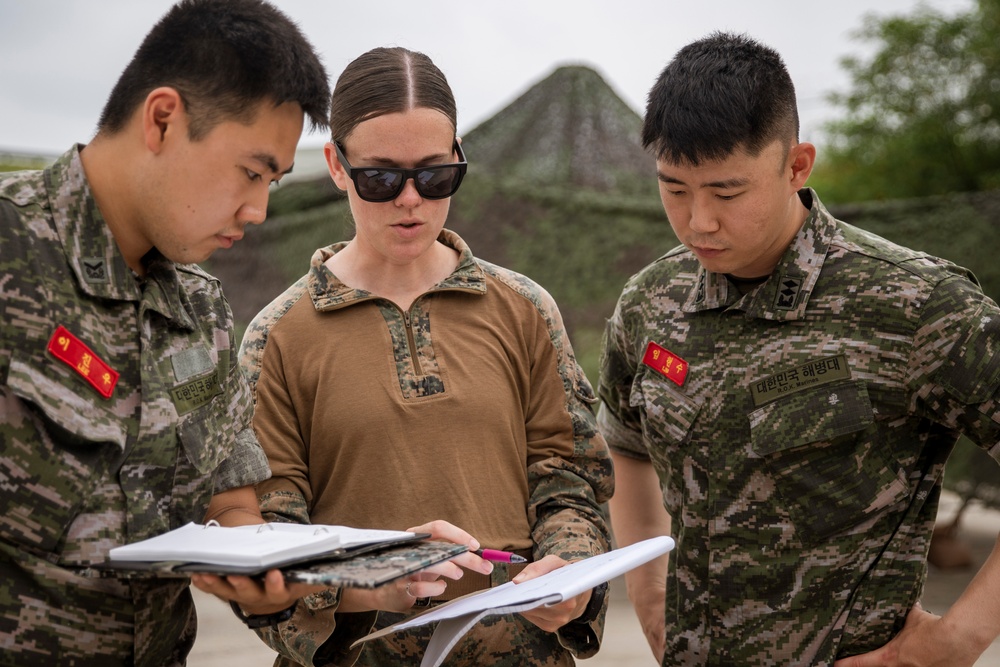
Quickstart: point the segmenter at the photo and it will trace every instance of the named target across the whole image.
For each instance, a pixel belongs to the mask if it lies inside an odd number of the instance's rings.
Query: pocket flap
[[[79,386],[78,390],[70,389],[66,382],[53,379],[65,376],[61,368],[50,369],[47,373],[33,364],[34,360],[23,359],[15,352],[11,360],[7,378],[7,385],[15,395],[38,408],[48,420],[73,436],[81,442],[112,443],[124,452],[127,436],[118,416],[110,413],[108,402],[82,381],[72,378]]]
[[[644,421],[657,432],[674,444],[685,442],[701,410],[701,406],[677,390],[676,385],[658,373],[652,372],[644,372],[636,377],[631,390],[630,405],[644,407]]]
[[[754,452],[760,456],[767,456],[776,452],[801,446],[812,442],[832,440],[840,436],[865,429],[874,422],[874,415],[864,380],[849,380],[794,393],[769,403],[750,413],[751,442]]]

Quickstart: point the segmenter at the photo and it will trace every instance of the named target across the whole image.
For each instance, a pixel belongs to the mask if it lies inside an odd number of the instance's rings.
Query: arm
[[[611,448],[615,469],[616,492],[610,503],[611,519],[616,542],[620,546],[627,546],[642,540],[671,533],[671,520],[665,508],[658,474],[649,459],[643,434],[641,408],[634,407],[630,398],[638,362],[633,341],[622,312],[627,310],[627,287],[606,327],[602,345],[599,391],[602,402],[598,415],[598,423]],[[627,591],[654,657],[661,663],[665,652],[666,579],[668,571],[668,556],[663,556],[625,574]]]
[[[988,646],[1000,635],[1000,540],[972,581],[952,607],[943,616],[939,617],[922,609],[918,603],[908,614],[902,631],[884,646],[872,652],[839,660],[834,663],[834,667],[877,667],[901,665],[946,665],[950,667],[972,667]]]
[[[596,399],[584,373],[577,363],[557,309],[550,296],[538,287],[536,306],[543,317],[538,323],[531,380],[532,403],[527,413],[528,469],[529,496],[528,514],[537,559],[513,580],[519,582],[555,569],[567,563],[608,551],[610,547],[610,534],[605,506],[614,489],[613,469],[606,443],[597,428],[592,406]],[[586,609],[591,599],[591,590],[557,605],[525,612],[523,616],[544,630],[557,631],[560,642],[582,659],[598,651],[603,630],[606,601],[602,603],[596,618],[586,623],[573,623]]]
[[[1000,378],[996,348],[1000,335],[1000,314],[996,305],[964,278],[951,276],[937,285],[921,311],[924,319],[914,338],[915,352],[910,360],[911,391],[918,396],[920,410],[936,421],[965,434],[975,442],[992,444],[992,457],[1000,458]],[[902,630],[883,647],[872,652],[839,660],[836,667],[864,667],[868,665],[973,665],[990,643],[1000,635],[1000,544],[997,544],[977,574],[953,606],[941,618],[925,611],[918,604],[908,613]]]
[[[244,486],[215,493],[212,498],[204,518],[205,523],[213,520],[224,526],[231,526],[250,525],[264,523],[259,507],[256,493],[253,486]]]
[[[280,353],[273,345],[269,335],[271,326],[294,301],[298,294],[294,286],[256,317],[247,330],[241,346],[240,363],[256,407],[252,424],[272,470],[277,469],[283,472],[259,485],[253,501],[258,502],[263,520],[311,524],[308,508],[311,496],[305,448],[297,432],[297,420],[285,385]],[[341,589],[318,587],[299,601],[290,619],[275,626],[254,630],[264,643],[287,659],[301,665],[350,664],[360,651],[349,649],[351,643],[369,632],[374,621],[374,614],[337,614],[341,599]]]
[[[618,546],[626,546],[652,537],[670,534],[670,518],[664,509],[658,477],[651,463],[611,450],[615,466],[616,492],[610,503],[612,525]],[[667,564],[667,556],[663,556],[626,573],[625,578],[629,598],[633,605],[648,643],[658,663],[662,661],[665,649],[665,603]]]
[[[204,517],[205,522],[213,520],[224,526],[234,526],[263,523],[254,484],[266,480],[270,473],[266,457],[248,421],[251,417],[250,392],[241,371],[236,369],[230,374],[233,397],[228,414],[244,426],[236,432],[233,450],[216,471],[215,490]],[[257,582],[248,577],[200,575],[192,575],[192,584],[199,589],[228,601],[236,602],[245,612],[253,615],[272,614],[289,608],[301,597],[320,588],[297,583],[287,587],[280,572],[275,570],[268,573],[262,582]],[[237,415],[243,415],[243,420],[237,419]]]
[[[288,608],[304,595],[319,591],[322,587],[297,583],[287,586],[279,570],[268,571],[262,585],[245,576],[231,576],[223,577],[205,574],[192,574],[192,584],[203,591],[217,596],[224,600],[236,602],[246,613],[254,615],[271,614]],[[212,498],[205,516],[205,522],[214,520],[225,526],[250,525],[264,523],[259,507],[255,490],[253,486],[244,486],[216,493]]]

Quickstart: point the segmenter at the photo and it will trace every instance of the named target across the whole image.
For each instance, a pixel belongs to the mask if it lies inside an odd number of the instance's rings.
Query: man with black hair
[[[683,244],[630,278],[607,325],[601,358],[599,423],[613,453],[617,483],[610,514],[619,545],[670,532],[678,542],[673,555],[627,574],[628,591],[653,652],[663,665],[972,665],[1000,632],[1000,551],[996,549],[959,601],[941,617],[919,606],[946,458],[962,433],[1000,459],[1000,311],[969,272],[946,261],[896,245],[832,218],[806,183],[817,153],[811,144],[799,142],[794,86],[778,53],[745,36],[717,33],[684,47],[665,68],[649,93],[642,140],[655,153],[661,198],[670,224]]]
[[[187,580],[117,577],[97,570],[110,548],[154,536],[192,521],[217,520],[223,524],[261,523],[253,485],[269,476],[268,464],[250,426],[251,400],[237,361],[231,312],[216,280],[194,265],[243,237],[245,226],[264,221],[270,185],[290,172],[306,115],[314,128],[325,127],[330,95],[325,69],[303,34],[283,13],[261,0],[184,0],[170,9],[148,34],[111,93],[92,142],[72,148],[46,170],[11,173],[0,181],[0,539],[0,665],[181,665],[194,642],[196,620]],[[249,612],[266,615],[289,607],[300,593],[272,573],[263,587],[242,579],[225,591]]]

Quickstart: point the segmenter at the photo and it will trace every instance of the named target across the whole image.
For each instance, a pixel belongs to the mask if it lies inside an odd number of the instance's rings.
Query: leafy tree
[[[1000,188],[1000,38],[1000,0],[980,0],[969,12],[948,16],[922,5],[913,15],[880,17],[869,13],[854,38],[876,45],[875,54],[868,59],[852,55],[840,61],[852,78],[851,92],[831,94],[831,102],[845,110],[844,117],[826,124],[827,139],[813,181],[829,202],[851,202],[986,190]]]

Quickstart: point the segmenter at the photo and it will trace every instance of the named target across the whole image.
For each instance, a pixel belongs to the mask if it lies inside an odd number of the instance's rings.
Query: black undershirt
[[[726,274],[727,279],[731,282],[738,291],[741,296],[745,295],[769,279],[770,275],[752,278],[744,278],[736,277],[730,274]]]

